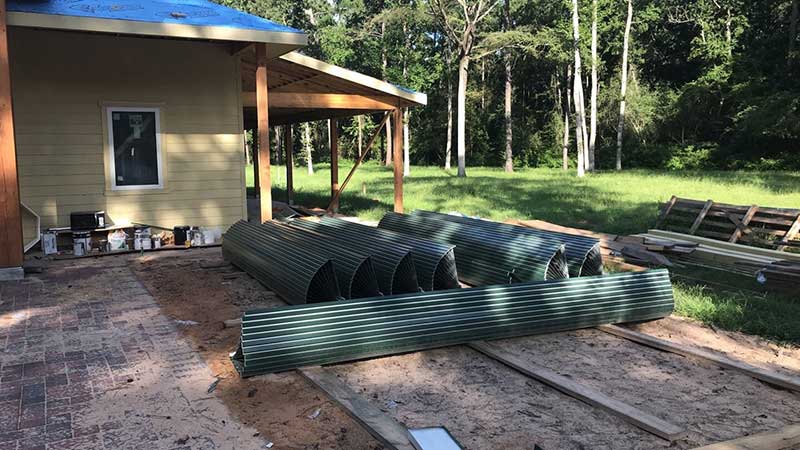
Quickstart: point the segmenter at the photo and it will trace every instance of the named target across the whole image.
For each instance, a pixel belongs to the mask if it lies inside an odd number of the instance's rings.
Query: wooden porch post
[[[398,213],[403,213],[403,154],[401,150],[403,145],[402,138],[402,126],[397,125],[402,123],[402,116],[400,107],[392,110],[392,121],[395,125],[392,129],[392,139],[394,178],[394,211]]]
[[[258,163],[260,192],[260,200],[261,222],[272,220],[271,179],[270,168],[270,149],[268,109],[267,69],[266,67],[267,59],[266,44],[262,43],[255,44],[257,64],[256,77],[256,93],[259,153]]]
[[[332,118],[333,119],[329,119],[330,139],[331,161],[331,211],[338,212],[339,205],[337,193],[339,189],[338,172],[339,153],[338,152],[338,139],[337,120]]]
[[[287,191],[287,203],[293,206],[293,150],[292,129],[292,125],[285,125],[284,136],[285,157],[286,169]]]
[[[23,244],[17,167],[12,105],[10,68],[6,20],[6,0],[0,0],[0,279],[13,279],[22,278],[23,274],[21,267],[23,262]]]

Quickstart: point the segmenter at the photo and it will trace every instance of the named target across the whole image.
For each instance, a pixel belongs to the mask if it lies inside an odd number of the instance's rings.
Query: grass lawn
[[[579,180],[574,174],[552,169],[523,169],[509,175],[496,168],[467,168],[468,178],[459,179],[454,172],[434,167],[412,167],[410,176],[404,182],[404,201],[406,210],[423,209],[445,212],[454,211],[499,220],[511,218],[540,219],[563,225],[619,234],[642,233],[654,224],[659,205],[674,196],[747,205],[754,204],[777,207],[800,207],[800,172],[666,172],[638,170],[596,173]],[[761,293],[755,281],[715,271],[701,271],[677,268],[675,272],[676,313],[722,328],[761,335],[781,343],[800,345],[800,299]],[[387,211],[392,209],[393,183],[392,171],[372,161],[359,169],[342,196],[340,212],[376,221]],[[327,207],[330,193],[330,165],[317,164],[313,175],[308,175],[304,167],[295,167],[295,201],[301,205]],[[285,199],[285,170],[273,166],[273,197],[277,200]],[[344,180],[353,163],[343,160],[340,164],[340,181]],[[248,168],[248,186],[252,186],[252,168]]]

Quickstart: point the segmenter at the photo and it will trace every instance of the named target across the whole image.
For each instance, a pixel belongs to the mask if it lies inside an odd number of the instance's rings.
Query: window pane
[[[159,185],[156,132],[156,113],[152,111],[111,111],[115,166],[115,184],[118,186]]]

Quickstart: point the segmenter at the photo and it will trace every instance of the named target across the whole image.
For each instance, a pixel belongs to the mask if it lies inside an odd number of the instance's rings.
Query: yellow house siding
[[[136,221],[169,227],[180,224],[225,227],[246,216],[240,77],[238,63],[225,45],[217,43],[124,37],[44,30],[11,28],[12,77],[21,199],[42,217],[42,228],[68,225],[70,211],[100,209],[114,222]],[[111,191],[105,110],[107,106],[159,108],[164,189]]]

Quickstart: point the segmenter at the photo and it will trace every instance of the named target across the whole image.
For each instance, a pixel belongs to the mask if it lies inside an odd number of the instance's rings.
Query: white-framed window
[[[107,132],[109,143],[109,153],[111,185],[112,190],[162,189],[164,185],[160,125],[160,109],[149,107],[114,107],[106,107]]]

